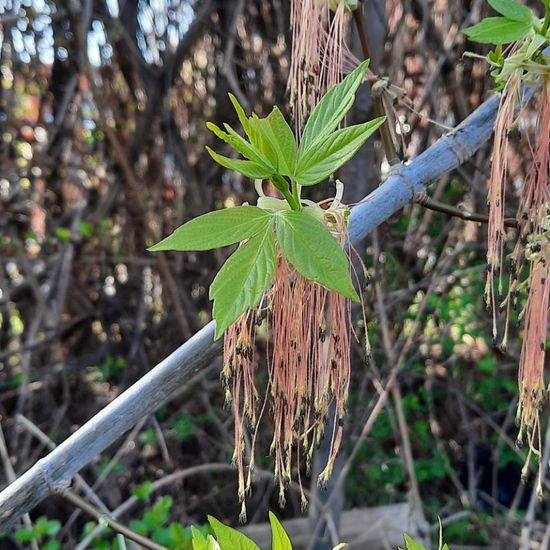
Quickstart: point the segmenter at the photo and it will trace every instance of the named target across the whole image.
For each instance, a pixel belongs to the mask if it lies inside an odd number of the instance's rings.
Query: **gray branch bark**
[[[68,488],[74,475],[126,432],[142,417],[152,413],[176,395],[180,387],[200,369],[208,365],[219,351],[221,345],[213,343],[214,325],[212,321],[96,415],[48,455],[43,458],[0,493],[0,530],[7,530],[15,520],[31,510],[52,493],[62,492]],[[473,154],[491,136],[499,102],[498,96],[493,96],[477,109],[454,130],[440,139],[407,165],[399,165],[378,188],[352,209],[349,228],[351,242],[357,242],[412,200],[414,194],[424,189],[430,182],[458,166]]]

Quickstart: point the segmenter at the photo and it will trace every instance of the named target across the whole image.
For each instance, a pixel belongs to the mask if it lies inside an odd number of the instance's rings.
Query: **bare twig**
[[[471,212],[467,210],[454,207],[433,199],[428,196],[425,192],[415,194],[413,201],[431,210],[436,211],[460,218],[466,221],[472,221],[488,224],[488,215]],[[518,224],[516,218],[504,218],[504,226],[511,228],[517,228]]]
[[[62,498],[89,515],[105,526],[110,528],[116,532],[150,550],[167,550],[166,547],[162,546],[147,538],[133,531],[123,524],[119,522],[110,515],[99,510],[72,491],[64,491],[59,494]]]
[[[414,465],[414,461],[408,426],[405,417],[399,383],[396,383],[391,389],[392,397],[395,404],[399,429],[403,450],[403,457],[410,484],[410,490],[409,495],[414,518],[418,520],[421,532],[426,525],[426,521],[417,478]],[[382,282],[382,278],[378,272],[375,277],[374,284],[376,299],[376,307],[381,326],[382,340],[388,363],[393,366],[398,362],[395,354],[395,346],[390,332],[389,321],[385,304],[386,302]],[[378,259],[380,255],[380,249],[378,237],[378,229],[373,232],[374,257]],[[380,266],[377,260],[374,268],[379,272]]]

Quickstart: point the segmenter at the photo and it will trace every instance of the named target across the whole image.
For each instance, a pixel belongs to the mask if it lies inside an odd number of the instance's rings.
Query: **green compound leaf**
[[[385,120],[385,117],[380,117],[368,122],[342,129],[332,133],[320,143],[299,157],[296,173],[296,181],[303,186],[316,184],[325,179],[348,161]]]
[[[260,548],[250,539],[236,530],[227,526],[220,522],[212,516],[208,516],[208,520],[216,536],[218,542],[222,550],[260,550]]]
[[[308,120],[304,128],[300,142],[299,157],[314,147],[329,135],[338,125],[352,106],[356,92],[363,80],[365,72],[368,68],[369,60],[365,60],[350,74],[340,83],[329,90],[323,97],[315,108]]]
[[[260,232],[266,228],[270,222],[272,216],[263,209],[253,206],[241,206],[211,212],[193,219],[175,230],[172,234],[148,249],[153,252],[167,250],[194,251],[211,249],[230,245],[239,242]]]
[[[233,255],[229,257],[216,276],[210,288],[210,299],[214,300],[213,317],[216,322],[215,339],[219,338],[224,332],[242,313],[258,304],[267,286],[272,279],[275,271],[276,257],[272,223],[265,226],[262,232],[254,236],[247,242],[239,247]]]
[[[292,545],[290,540],[287,534],[282,525],[274,514],[270,510],[269,515],[272,533],[272,543],[271,550],[292,550]]]
[[[220,155],[207,146],[205,147],[211,156],[217,163],[226,168],[240,173],[243,175],[252,179],[267,179],[273,174],[273,170],[263,165],[253,161],[248,160],[236,159],[231,158]]]
[[[530,30],[532,26],[530,21],[517,21],[503,17],[490,17],[484,19],[479,23],[462,31],[471,41],[487,44],[493,44],[497,45],[511,43],[525,36]]]
[[[491,7],[506,18],[516,21],[531,23],[532,17],[532,13],[530,9],[514,0],[488,0]]]
[[[322,222],[316,219],[305,210],[299,211],[284,211],[276,214],[277,235],[280,246],[286,257],[299,273],[308,279],[319,283],[327,288],[338,292],[344,296],[355,301],[360,301],[351,281],[349,260],[339,244]]]

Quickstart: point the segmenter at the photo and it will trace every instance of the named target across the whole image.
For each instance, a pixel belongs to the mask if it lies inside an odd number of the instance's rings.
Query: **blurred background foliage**
[[[0,5],[0,401],[5,484],[46,453],[51,441],[57,444],[211,319],[207,288],[229,252],[152,255],[145,248],[183,222],[206,211],[254,200],[252,183],[211,163],[203,147],[212,142],[205,121],[237,123],[226,93],[232,91],[247,108],[265,115],[275,103],[289,113],[287,90],[291,34],[288,0],[4,0]],[[437,532],[437,515],[442,518],[450,547],[512,547],[528,521],[534,549],[547,536],[548,510],[536,504],[532,487],[535,463],[523,486],[519,482],[526,453],[515,445],[516,383],[520,328],[512,327],[507,350],[492,348],[490,318],[482,300],[485,278],[485,227],[410,205],[357,248],[368,269],[371,283],[364,288],[374,360],[367,366],[360,344],[355,345],[352,389],[346,433],[348,451],[356,450],[346,478],[344,510],[406,503]],[[190,548],[189,524],[204,524],[207,512],[232,523],[237,519],[236,475],[229,466],[232,453],[232,418],[224,409],[218,362],[199,374],[177,399],[137,425],[131,433],[81,473],[110,511],[126,504],[121,521],[169,548]],[[459,30],[490,11],[482,0],[374,0],[365,3],[365,17],[373,58],[398,89],[393,106],[405,158],[414,157],[478,106],[492,89],[482,60],[461,57],[466,48],[484,55],[486,48],[466,43]],[[32,513],[32,522],[0,540],[7,547],[74,548],[97,526],[53,496]],[[429,194],[440,201],[485,213],[490,143],[465,164],[430,187]],[[342,174],[348,203],[356,202],[376,187],[387,171],[378,141],[372,140]],[[249,503],[251,524],[266,521],[268,508],[276,509],[277,495],[270,476],[269,435],[266,429],[258,458],[259,471]],[[397,364],[398,386],[370,429],[361,435],[384,384]],[[511,183],[523,180],[528,142],[515,136]],[[89,548],[121,548],[121,542],[109,531],[90,537]],[[370,94],[364,88],[351,118],[364,121],[370,114]],[[283,518],[301,517],[298,497],[291,490]],[[350,30],[350,46],[359,58],[356,35]],[[335,192],[330,182],[322,189],[327,197]],[[357,310],[358,333],[365,328]]]

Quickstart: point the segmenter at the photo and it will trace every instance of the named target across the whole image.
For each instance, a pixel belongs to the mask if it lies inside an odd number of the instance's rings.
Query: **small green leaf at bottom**
[[[267,286],[272,279],[275,271],[276,256],[272,224],[268,224],[262,232],[249,239],[246,243],[240,246],[236,251],[225,263],[215,278],[210,288],[210,299],[214,300],[213,315],[216,322],[215,339],[219,338],[225,331],[243,312],[256,306],[259,302]]]
[[[207,550],[207,542],[206,537],[196,526],[191,526],[192,540],[192,544],[193,550]]]
[[[213,531],[222,550],[260,550],[260,548],[250,539],[236,530],[225,525],[212,516],[208,516],[208,520]]]
[[[274,514],[270,510],[269,515],[272,533],[272,545],[271,550],[292,550],[292,545],[290,540],[287,534],[282,525]]]

